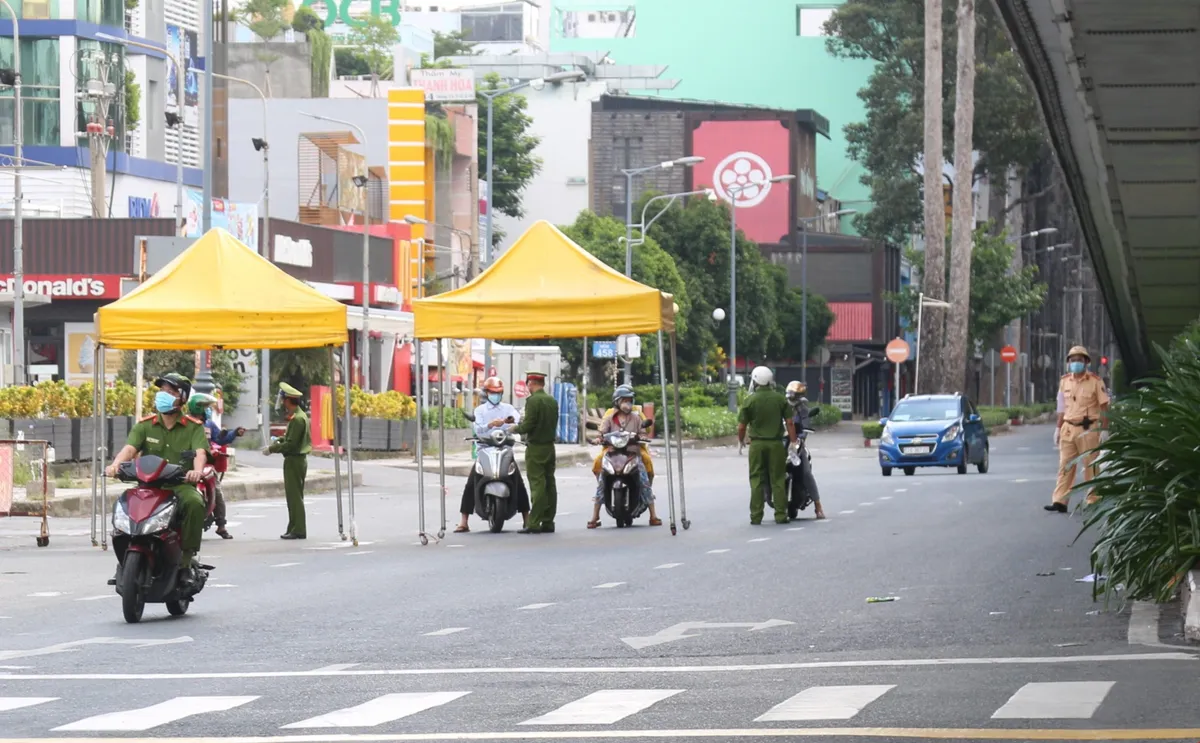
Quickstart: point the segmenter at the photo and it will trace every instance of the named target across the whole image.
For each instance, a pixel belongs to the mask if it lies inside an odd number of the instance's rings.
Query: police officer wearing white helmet
[[[791,407],[785,396],[774,387],[774,375],[766,366],[758,366],[751,373],[751,393],[739,411],[738,444],[744,446],[748,435],[750,440],[749,461],[749,475],[751,488],[750,509],[751,525],[761,524],[765,507],[765,488],[769,482],[772,494],[786,494],[786,474],[787,446],[783,441],[785,429],[789,445],[797,442]],[[788,523],[788,500],[786,496],[774,498],[776,523]]]

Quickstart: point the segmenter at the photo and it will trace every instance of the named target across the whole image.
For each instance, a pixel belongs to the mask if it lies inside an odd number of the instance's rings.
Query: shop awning
[[[313,288],[293,278],[222,229],[214,227],[137,289],[98,311],[98,341],[111,348],[130,350],[143,349],[281,349],[341,345],[347,340],[347,306],[323,296]]]
[[[609,337],[621,334],[643,334],[674,330],[673,297],[622,275],[582,249],[549,222],[543,220],[535,224],[478,278],[462,288],[413,302],[416,336],[423,339],[448,338],[487,338],[501,340],[589,337]]]
[[[409,340],[413,338],[414,322],[412,313],[400,311],[370,308],[368,317],[370,333],[385,333],[397,336],[403,340]],[[346,317],[346,325],[350,330],[361,331],[363,327],[362,306],[343,305],[345,309]]]

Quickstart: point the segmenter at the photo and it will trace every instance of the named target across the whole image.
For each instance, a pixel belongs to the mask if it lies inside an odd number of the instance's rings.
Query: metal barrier
[[[49,490],[49,460],[50,442],[43,440],[22,440],[6,439],[0,441],[0,517],[32,517],[41,519],[40,532],[35,541],[38,547],[49,546],[48,514]],[[23,484],[26,496],[24,503],[33,503],[36,499],[30,497],[30,492],[36,492],[39,481],[41,494],[40,511],[15,511],[17,487]]]

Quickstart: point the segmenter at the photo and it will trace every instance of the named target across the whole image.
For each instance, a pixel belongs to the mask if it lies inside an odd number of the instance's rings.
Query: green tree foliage
[[[330,65],[333,48],[331,38],[320,28],[311,28],[306,32],[311,51],[310,70],[310,82],[313,98],[323,98],[328,97],[330,82]],[[306,6],[303,10],[309,10]]]
[[[461,31],[455,31],[444,33],[434,31],[434,61],[445,57],[460,56],[473,56],[479,54],[475,47],[475,43],[465,40]]]
[[[296,10],[293,16],[291,27],[295,32],[306,35],[313,30],[323,31],[325,25],[323,20],[310,6],[302,6]]]
[[[267,42],[276,38],[288,25],[284,18],[284,12],[287,5],[287,0],[247,0],[237,9],[237,15],[261,41]]]
[[[131,131],[137,127],[140,121],[140,106],[141,86],[136,81],[134,70],[126,69],[124,75],[124,106],[125,118],[124,127],[126,131]]]
[[[829,53],[843,58],[875,61],[877,67],[858,94],[866,109],[866,120],[845,126],[849,155],[865,167],[862,183],[871,189],[872,210],[856,217],[856,226],[865,236],[900,244],[922,221],[921,180],[916,169],[922,156],[923,137],[924,0],[848,0],[835,10],[827,25]],[[1027,76],[1009,42],[1006,29],[990,3],[978,3],[977,14],[974,149],[981,155],[974,175],[990,174],[993,182],[1003,184],[1009,167],[1026,168],[1037,160],[1044,142],[1044,131]],[[953,139],[953,122],[956,34],[955,3],[944,3],[944,137],[948,160]]]
[[[272,390],[277,389],[281,381],[285,382],[303,391],[309,390],[314,385],[328,385],[330,381],[329,354],[327,348],[304,348],[272,351],[270,355],[271,368],[270,377]]]
[[[147,386],[151,385],[156,377],[171,372],[180,373],[195,381],[195,353],[191,351],[146,351],[144,361],[144,379]],[[211,371],[214,381],[221,386],[227,409],[233,409],[239,404],[242,376],[236,371],[229,356],[223,353],[211,353]],[[126,352],[123,356],[117,378],[131,385],[136,383],[136,353]]]
[[[368,72],[376,78],[382,78],[392,69],[392,47],[399,42],[399,31],[385,16],[373,16],[363,19],[361,25],[353,26],[348,43],[355,47],[365,62]]]
[[[1047,286],[1037,280],[1038,272],[1036,266],[1026,266],[1020,273],[1009,273],[1016,246],[1009,238],[1006,231],[998,235],[990,234],[991,224],[982,226],[975,232],[972,253],[970,299],[971,308],[968,326],[968,349],[974,348],[976,342],[989,343],[999,331],[1014,320],[1040,308],[1046,297]],[[911,285],[903,288],[901,292],[889,295],[888,299],[894,302],[901,316],[908,319],[908,330],[915,330],[919,289]],[[919,269],[923,268],[924,252],[908,250],[907,258]],[[947,280],[949,283],[949,270],[947,266]]]
[[[540,143],[540,138],[528,132],[533,119],[526,113],[527,101],[521,94],[497,95],[493,102],[493,184],[489,184],[491,191],[491,205],[497,212],[513,218],[522,218],[525,214],[521,199],[523,190],[540,170],[543,162],[533,153]],[[487,98],[480,94],[477,99],[480,115],[478,142],[478,156],[482,174],[486,166],[487,150]],[[485,77],[481,89],[490,92],[504,89],[500,77],[493,72]],[[493,244],[498,244],[504,235],[494,229]]]
[[[363,76],[370,74],[370,69],[364,56],[355,49],[340,47],[334,50],[335,73],[338,77]]]

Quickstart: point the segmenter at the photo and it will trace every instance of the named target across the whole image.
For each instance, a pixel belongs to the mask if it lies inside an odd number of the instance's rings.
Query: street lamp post
[[[766,181],[753,182],[742,185],[733,185],[724,189],[728,195],[731,215],[731,259],[730,276],[731,280],[730,313],[730,331],[729,380],[728,384],[729,396],[728,406],[731,412],[737,411],[736,348],[737,297],[736,291],[737,241],[737,224],[736,219],[737,197],[741,192],[750,188],[761,188],[769,184],[792,180],[796,177],[790,173],[773,177]]]
[[[808,335],[807,319],[808,315],[807,294],[807,253],[808,243],[807,238],[808,232],[807,225],[811,222],[827,218],[824,215],[798,219],[802,235],[801,266],[802,300],[802,327],[801,331],[802,357],[802,379],[807,385],[807,362],[809,357],[807,345]],[[845,209],[832,213],[829,217],[838,217],[857,213],[857,209]]]
[[[523,82],[516,85],[493,91],[478,90],[478,95],[483,96],[487,102],[486,151],[486,179],[487,184],[484,247],[484,268],[490,265],[492,252],[494,185],[493,178],[493,105],[495,98],[531,86],[539,88],[546,83],[558,83],[581,80],[587,77],[583,71],[575,70],[556,73],[540,78]],[[485,339],[485,371],[491,369],[491,339]]]
[[[14,66],[11,84],[14,92],[14,120],[13,131],[14,165],[13,277],[14,281],[13,296],[13,351],[14,383],[26,384],[25,361],[23,248],[23,200],[22,179],[23,157],[23,113],[19,19],[11,4],[6,0],[0,0],[0,4],[6,9],[12,18],[13,30]]]
[[[261,99],[263,106],[263,138],[251,138],[255,149],[261,152],[263,157],[264,179],[263,202],[264,207],[263,226],[259,236],[259,252],[265,259],[271,260],[270,243],[271,232],[270,221],[270,209],[269,148],[267,137],[270,130],[269,123],[269,108],[266,95],[259,86],[248,80],[213,72],[213,76],[226,81],[244,84],[254,90]],[[260,392],[259,407],[261,440],[265,442],[269,440],[270,390],[270,350],[264,348],[261,352],[260,371]]]
[[[1018,255],[1020,250],[1019,245],[1022,240],[1031,238],[1035,239],[1042,235],[1052,235],[1058,232],[1057,228],[1051,227],[1036,230],[1017,236],[1018,250]],[[1011,364],[1005,363],[1005,407],[1011,407]],[[1011,345],[1011,339],[1012,323],[1008,323],[1004,328],[1005,345]],[[1025,359],[1025,369],[1029,367],[1032,361],[1027,353]],[[1011,275],[1013,268],[1010,264],[1009,272]],[[1037,251],[1035,246],[1035,256]]]
[[[362,368],[365,390],[371,392],[370,361],[369,303],[370,299],[369,268],[369,247],[370,227],[369,200],[365,189],[368,182],[368,177],[365,173],[352,179],[358,187],[364,189],[363,208],[362,284]],[[303,115],[311,118],[349,127],[358,135],[363,147],[365,168],[369,150],[366,135],[360,127],[350,122],[307,112],[299,112]],[[346,380],[348,386],[350,380]]]

